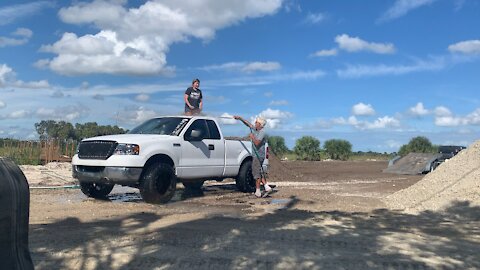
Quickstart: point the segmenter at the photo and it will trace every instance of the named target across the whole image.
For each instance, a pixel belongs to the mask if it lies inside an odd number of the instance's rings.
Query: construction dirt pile
[[[302,174],[293,170],[290,168],[275,155],[271,153],[270,152],[268,162],[269,160],[269,171],[268,175],[269,181],[274,182],[291,181],[298,178],[302,177]]]
[[[389,209],[400,209],[410,213],[416,213],[427,210],[441,210],[448,206],[455,201],[467,201],[473,206],[480,206],[480,140],[474,143],[466,149],[462,151],[454,157],[441,164],[436,170],[428,174],[421,180],[415,184],[405,189],[399,191],[386,197],[384,200]]]
[[[51,162],[43,166],[39,165],[38,166],[32,165],[21,165],[19,166],[27,179],[30,187],[53,186],[59,186],[72,185],[76,184],[76,180],[72,176],[72,167],[70,163],[64,162]]]

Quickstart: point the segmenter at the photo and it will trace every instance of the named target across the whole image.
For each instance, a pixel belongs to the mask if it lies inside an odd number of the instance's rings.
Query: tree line
[[[312,161],[325,159],[342,160],[348,160],[354,155],[358,156],[371,154],[378,154],[380,153],[366,152],[352,152],[352,145],[348,140],[334,139],[326,140],[322,148],[319,140],[311,136],[304,136],[297,140],[292,151],[287,148],[284,138],[280,136],[269,136],[268,141],[270,150],[276,155],[281,157],[289,153],[295,154],[298,160],[307,160]],[[438,152],[438,146],[432,144],[428,138],[422,136],[412,137],[409,143],[401,146],[397,154],[401,156],[404,156],[411,152],[422,153],[434,153]],[[388,155],[386,152],[382,155]]]
[[[348,160],[354,155],[363,155],[369,153],[359,152],[354,153],[352,150],[352,145],[349,141],[340,139],[332,139],[325,141],[322,148],[319,140],[312,136],[304,136],[297,140],[292,150],[287,148],[284,137],[279,136],[268,136],[269,149],[276,155],[280,157],[292,153],[296,155],[296,159],[301,160],[308,160],[310,161],[328,159],[339,160]],[[41,140],[48,140],[52,139],[63,140],[79,140],[90,137],[115,134],[123,134],[129,131],[114,125],[99,125],[95,122],[77,123],[74,125],[65,121],[43,120],[35,124],[35,128]],[[434,153],[438,151],[438,146],[433,145],[428,138],[420,136],[411,139],[408,144],[402,145],[397,154],[403,156],[411,152],[430,153]],[[378,153],[369,152],[373,155]]]
[[[80,140],[85,138],[104,135],[119,134],[123,134],[128,131],[123,129],[114,124],[114,126],[108,125],[99,125],[95,122],[88,122],[83,124],[79,123],[73,124],[65,121],[43,120],[42,121],[34,124],[36,130],[39,135],[40,140],[49,140],[53,139],[60,140]]]

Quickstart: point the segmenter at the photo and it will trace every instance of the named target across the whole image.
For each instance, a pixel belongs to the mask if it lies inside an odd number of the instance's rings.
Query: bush
[[[349,158],[352,154],[352,144],[349,142],[345,140],[335,139],[330,139],[332,140],[328,140],[324,143],[324,147],[325,151],[329,158],[336,160],[348,160]]]
[[[422,136],[418,136],[411,139],[408,144],[404,145],[401,146],[398,152],[399,156],[404,156],[408,154],[413,152],[418,153],[434,153],[438,152],[438,147],[437,147],[433,145],[432,144],[428,138]]]
[[[294,148],[294,152],[297,156],[297,159],[302,160],[321,160],[321,156],[320,141],[317,139],[311,136],[303,136],[303,137],[297,140]]]
[[[271,151],[276,155],[280,157],[289,152],[289,150],[286,145],[285,142],[284,138],[280,136],[269,136],[268,139],[268,144]]]

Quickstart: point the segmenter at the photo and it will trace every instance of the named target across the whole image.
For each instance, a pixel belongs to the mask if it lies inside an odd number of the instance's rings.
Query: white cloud
[[[370,116],[375,114],[375,110],[373,108],[371,104],[358,103],[352,107],[352,114],[356,116]]]
[[[269,108],[267,108],[267,109],[261,112],[258,116],[260,116],[266,119],[267,121],[267,127],[273,129],[277,128],[281,126],[285,120],[290,118],[294,115],[291,113],[286,111],[276,110]],[[252,124],[253,122],[256,117],[255,116],[252,120]]]
[[[338,53],[337,49],[333,48],[335,49],[325,50],[320,50],[310,55],[313,57],[325,57],[338,55],[336,54]]]
[[[9,80],[9,77],[13,76],[13,70],[5,64],[1,64],[3,65],[0,65],[0,87],[2,87],[6,85],[7,80]]]
[[[237,71],[245,73],[253,73],[259,71],[265,72],[278,70],[282,67],[278,62],[274,62],[270,61],[271,62],[231,62],[218,65],[214,65],[206,66],[199,69],[209,71]]]
[[[269,91],[267,92],[265,92],[264,95],[266,97],[270,97],[268,98],[273,97],[273,92]]]
[[[380,22],[385,21],[396,19],[405,15],[412,10],[416,9],[425,5],[431,4],[432,3],[436,1],[437,0],[397,0],[392,7],[387,10],[379,19]]]
[[[64,106],[55,108],[49,107],[41,107],[36,110],[34,114],[36,118],[42,119],[46,119],[58,121],[66,121],[70,122],[81,118],[86,116],[90,113],[90,109],[88,107],[80,105],[74,105],[72,106]]]
[[[123,112],[118,115],[118,120],[120,123],[137,125],[147,120],[159,115],[158,112],[155,111],[142,106],[138,107],[132,107],[126,108]]]
[[[279,10],[282,0],[274,0],[259,1],[251,0],[235,0],[226,2],[220,5],[214,0],[184,1],[169,0],[161,1],[148,1],[137,8],[125,8],[126,1],[109,1],[97,0],[90,3],[79,2],[69,7],[60,9],[59,15],[63,22],[77,24],[92,24],[101,31],[97,34],[78,37],[73,33],[65,33],[61,39],[52,45],[43,46],[47,50],[58,55],[52,59],[43,63],[56,72],[68,75],[77,75],[94,73],[146,75],[171,73],[173,69],[167,66],[166,55],[170,45],[176,42],[187,42],[192,37],[207,41],[215,37],[215,31],[241,22],[247,19],[261,17],[273,14]],[[246,68],[245,72],[253,72],[259,70],[271,70],[279,67],[274,64],[254,64]]]
[[[443,106],[439,106],[435,108],[434,111],[435,116],[440,117],[449,117],[453,115],[451,111],[447,108]]]
[[[7,37],[1,37],[0,35],[0,48],[2,47],[13,46],[17,46],[22,45],[28,42],[33,33],[32,31],[26,28],[19,28],[14,32],[11,35],[16,36],[21,38]]]
[[[17,30],[11,34],[13,35],[27,38],[31,38],[33,34],[33,33],[30,29],[26,28],[17,28]]]
[[[442,106],[438,106],[440,107],[435,108],[435,125],[440,126],[452,127],[457,126],[476,125],[480,125],[480,107],[471,113],[463,117],[459,116],[455,116],[448,108]]]
[[[362,121],[358,120],[355,116],[350,116],[347,120],[342,117],[333,119],[332,121],[334,124],[345,125],[350,125],[358,129],[362,130],[381,129],[392,128],[396,128],[400,127],[400,121],[394,117],[386,116],[378,118],[374,121],[372,122],[366,121]]]
[[[248,64],[244,67],[242,69],[243,72],[250,73],[258,71],[272,71],[277,70],[281,68],[281,65],[277,62],[253,62]]]
[[[428,110],[424,108],[424,106],[422,102],[418,102],[414,107],[409,108],[408,113],[414,116],[423,116],[428,114],[429,112]]]
[[[290,103],[286,100],[274,100],[270,102],[269,105],[272,106],[285,106],[289,104]]]
[[[136,100],[141,102],[145,102],[149,100],[150,98],[150,96],[146,94],[140,94],[136,96],[135,99]]]
[[[469,41],[464,41],[453,44],[447,47],[450,52],[456,53],[471,54],[480,54],[480,40],[467,40]]]
[[[1,109],[6,107],[6,103],[0,100],[0,109]]]
[[[410,65],[401,65],[391,66],[382,64],[374,66],[364,65],[349,66],[342,70],[337,70],[337,75],[342,78],[355,78],[371,76],[396,75],[400,75],[407,74],[415,72],[440,70],[445,68],[446,64],[445,60],[441,58],[436,58],[429,61],[418,61]]]
[[[395,52],[395,48],[393,44],[389,43],[378,43],[368,42],[361,39],[357,37],[351,37],[347,34],[344,34],[336,36],[335,41],[339,46],[339,48],[350,52],[368,51],[380,54],[390,54]]]
[[[8,116],[9,119],[14,119],[25,118],[31,115],[31,112],[27,110],[22,110],[24,109],[20,110],[19,110],[11,112]]]
[[[37,81],[25,82],[21,80],[17,80],[15,72],[8,66],[6,64],[2,64],[1,66],[0,64],[0,87],[11,86],[19,88],[32,89],[45,88],[49,88],[50,86],[48,82],[49,81],[43,80]]]
[[[309,13],[305,19],[305,22],[311,24],[317,24],[323,22],[328,17],[325,14],[321,13]]]
[[[0,8],[0,25],[6,25],[13,22],[17,19],[24,17],[28,17],[33,15],[38,12],[44,8],[51,7],[55,4],[49,1],[36,1],[31,3],[13,5],[9,6],[5,6]]]

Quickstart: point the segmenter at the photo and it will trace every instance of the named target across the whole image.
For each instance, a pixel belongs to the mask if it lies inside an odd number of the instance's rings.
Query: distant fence
[[[24,141],[5,139],[0,139],[0,156],[4,157],[8,157],[14,160],[17,164],[22,165],[28,164],[33,165],[45,164],[51,162],[70,162],[76,150],[77,141],[65,140],[32,141]]]

